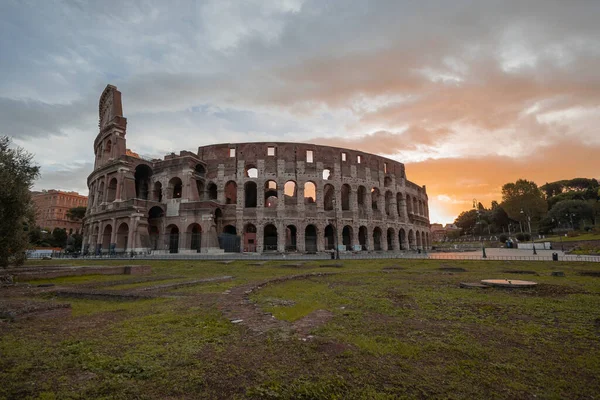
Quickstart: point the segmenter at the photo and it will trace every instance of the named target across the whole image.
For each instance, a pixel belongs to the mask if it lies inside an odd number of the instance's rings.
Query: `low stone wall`
[[[151,273],[151,266],[147,265],[127,265],[123,266],[103,266],[81,267],[62,267],[49,270],[46,268],[42,267],[37,270],[29,270],[25,272],[19,272],[13,271],[15,278],[20,281],[39,279],[48,279],[60,277],[90,275],[142,275]]]

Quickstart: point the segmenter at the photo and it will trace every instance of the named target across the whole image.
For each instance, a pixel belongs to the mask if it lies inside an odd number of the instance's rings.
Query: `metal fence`
[[[233,252],[217,254],[195,253],[184,254],[180,253],[150,254],[146,253],[120,252],[81,255],[58,252],[53,252],[45,254],[33,254],[28,259],[41,259],[48,257],[59,259],[71,259],[75,258],[89,260],[110,259],[119,260],[131,259],[144,260],[273,260],[322,260],[335,258],[336,254],[332,252],[320,252],[312,254],[296,253],[279,253],[275,252],[269,253],[247,253]],[[482,260],[533,261],[553,261],[553,255],[511,255],[487,256],[457,253],[433,253],[403,252],[399,253],[391,252],[372,252],[363,251],[359,252],[339,252],[339,259],[344,260],[379,259],[464,260]],[[557,261],[580,262],[600,262],[600,256],[582,255],[559,255]]]

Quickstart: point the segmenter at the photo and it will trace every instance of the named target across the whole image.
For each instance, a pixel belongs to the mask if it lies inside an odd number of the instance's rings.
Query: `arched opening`
[[[286,182],[284,186],[284,190],[285,204],[294,205],[298,204],[297,203],[297,187],[296,182],[295,182],[291,180]]]
[[[322,174],[322,179],[324,180],[328,180],[332,179],[332,175],[331,170],[330,168],[324,168]]]
[[[173,225],[169,225],[167,228],[167,232],[169,233],[169,252],[172,253],[178,253],[179,245],[179,230],[177,226]]]
[[[346,184],[343,184],[341,190],[341,202],[342,210],[344,211],[350,210],[350,196],[351,190],[350,185]]]
[[[205,186],[204,181],[200,180],[201,179],[197,179],[195,180],[196,186],[196,188],[199,200],[204,200],[205,194]]]
[[[247,252],[256,252],[256,229],[255,225],[251,224],[247,224],[244,229],[244,251]]]
[[[256,208],[257,206],[257,187],[256,182],[250,181],[245,183],[244,187],[245,197],[245,208]]]
[[[326,211],[330,211],[334,209],[335,192],[334,189],[333,185],[327,183],[324,187],[324,210]]]
[[[409,249],[414,250],[416,245],[415,233],[412,229],[408,231]]]
[[[366,188],[362,185],[358,187],[357,194],[357,201],[359,209],[365,209],[366,201]]]
[[[331,224],[326,226],[324,233],[325,245],[325,250],[330,250],[335,249],[335,230],[334,228]]]
[[[391,177],[387,176],[384,179],[384,187],[391,187],[392,183],[392,181]]]
[[[277,228],[272,224],[267,224],[264,229],[264,251],[277,251],[278,241]]]
[[[264,191],[264,198],[265,202],[264,203],[265,207],[270,208],[276,208],[278,201],[277,188],[277,184],[274,180],[270,180],[265,182]]]
[[[305,251],[308,253],[316,253],[317,251],[317,230],[315,226],[313,225],[307,225],[305,229]]]
[[[258,170],[255,165],[250,164],[246,166],[245,171],[245,177],[252,178],[257,178],[258,176]]]
[[[228,181],[225,186],[224,189],[226,204],[237,204],[237,183],[233,181]]]
[[[127,223],[122,223],[119,227],[117,231],[116,244],[116,251],[119,252],[123,252],[127,251],[128,246],[128,242],[129,228]]]
[[[399,217],[403,217],[403,210],[402,212],[403,206],[403,198],[402,194],[398,192],[396,195],[396,204],[397,214]]]
[[[293,225],[288,225],[286,228],[286,239],[285,250],[290,252],[292,251],[296,251],[297,249],[297,230],[295,226]]]
[[[170,196],[171,199],[175,199],[183,197],[182,196],[182,190],[183,188],[181,179],[177,177],[173,177],[169,182],[168,187],[168,192]]]
[[[387,191],[385,195],[385,211],[387,216],[391,216],[393,211],[392,209],[392,205],[393,195],[391,191]]]
[[[342,243],[345,247],[347,251],[351,251],[353,250],[352,245],[352,240],[353,230],[351,226],[347,225],[343,227],[342,236]]]
[[[375,227],[373,231],[373,239],[374,251],[378,251],[382,250],[381,241],[382,236],[382,232],[380,228],[379,227]]]
[[[187,233],[190,238],[190,250],[196,251],[197,253],[201,253],[201,238],[202,230],[201,226],[197,223],[191,223],[187,229]]]
[[[161,182],[156,182],[154,183],[153,192],[153,200],[158,202],[162,202],[162,186]]]
[[[367,240],[368,232],[366,227],[364,226],[360,226],[359,229],[359,243],[361,247],[362,251],[367,250]]]
[[[235,226],[231,225],[226,225],[223,229],[223,233],[233,235],[237,235],[237,230]]]
[[[405,246],[406,236],[405,230],[401,228],[399,231],[399,246],[400,250],[406,250]]]
[[[394,243],[395,233],[393,228],[388,228],[387,231],[387,247],[388,251],[390,251],[394,250]]]
[[[148,166],[144,164],[141,164],[136,167],[134,176],[135,180],[136,198],[148,200],[151,176],[152,176],[152,169]]]
[[[201,164],[196,164],[195,168],[195,171],[199,176],[204,177],[206,173],[206,171],[205,167]]]
[[[304,200],[305,204],[314,204],[316,201],[316,186],[313,182],[309,181],[304,184]]]
[[[207,187],[208,199],[211,200],[217,200],[218,196],[218,189],[216,184],[212,182],[210,183],[209,183]]]
[[[157,206],[154,206],[149,210],[148,215],[149,220],[150,220],[163,217],[164,216],[164,212],[162,208]]]
[[[371,190],[371,202],[372,210],[375,211],[379,210],[379,204],[380,192],[378,188],[374,187]]]
[[[104,227],[102,238],[102,248],[104,252],[107,252],[112,251],[111,246],[112,226],[109,224]]]
[[[115,201],[116,197],[117,187],[117,180],[116,178],[112,178],[109,182],[109,184],[107,190],[107,202],[111,202]]]
[[[150,247],[151,250],[158,250],[159,246],[159,230],[157,226],[153,226],[151,224],[148,228]]]

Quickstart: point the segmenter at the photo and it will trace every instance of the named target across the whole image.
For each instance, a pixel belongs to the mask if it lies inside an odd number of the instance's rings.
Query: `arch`
[[[237,204],[237,183],[234,181],[228,181],[225,186],[224,188],[224,192],[226,203],[227,204]]]
[[[413,197],[412,199],[413,203],[412,206],[413,214],[417,214],[419,213],[418,206],[418,202],[416,197]]]
[[[387,187],[391,187],[392,183],[392,181],[391,177],[387,176],[384,179],[384,187],[389,188]]]
[[[196,186],[196,188],[199,200],[204,200],[205,194],[205,186],[204,181],[200,180],[201,179],[197,179],[195,180]]]
[[[160,218],[164,216],[164,211],[161,207],[157,206],[151,207],[148,213],[148,218],[151,219]]]
[[[245,198],[245,202],[244,204],[245,208],[256,208],[257,206],[257,187],[256,182],[250,181],[245,183],[244,188]]]
[[[322,179],[325,180],[332,180],[333,178],[333,176],[331,168],[324,168],[322,172]]]
[[[153,190],[153,200],[158,202],[162,202],[162,186],[161,182],[158,182],[158,181],[154,183]]]
[[[406,233],[404,229],[400,227],[399,232],[398,238],[399,240],[399,249],[401,250],[405,250]]]
[[[325,245],[325,250],[330,250],[335,249],[335,237],[336,233],[334,227],[330,224],[325,227],[324,233]]]
[[[397,213],[398,217],[403,217],[403,205],[404,201],[402,193],[398,192],[396,195],[396,205]]]
[[[194,169],[197,174],[202,177],[204,177],[206,173],[206,168],[201,164],[196,164]]]
[[[263,247],[264,251],[277,251],[278,241],[278,237],[277,228],[273,224],[269,224],[264,227],[263,238]]]
[[[367,191],[365,187],[361,185],[360,185],[357,190],[357,199],[358,207],[362,209],[366,209],[367,200],[366,202]]]
[[[102,237],[102,249],[107,252],[110,251],[111,244],[112,230],[112,224],[108,224],[104,227]]]
[[[148,165],[144,164],[139,164],[135,169],[134,176],[135,180],[136,198],[148,200],[151,176],[152,176],[152,169]]]
[[[208,199],[211,200],[217,200],[218,198],[218,190],[217,186],[214,182],[210,182],[207,186],[207,191]]]
[[[329,211],[334,209],[335,194],[335,190],[333,185],[329,184],[325,184],[323,193],[324,199],[324,209],[325,211]]]
[[[257,178],[258,176],[258,170],[255,165],[251,164],[247,164],[245,168],[245,177],[252,178]]]
[[[373,211],[375,211],[379,209],[379,205],[380,193],[379,189],[375,187],[374,186],[371,190],[371,206]]]
[[[297,204],[297,186],[295,181],[291,180],[288,180],[284,185],[284,196],[285,202],[286,204],[295,205]]]
[[[350,225],[346,225],[343,229],[342,234],[342,243],[345,247],[347,251],[351,251],[354,249],[352,248],[353,242],[353,229]]]
[[[178,177],[174,177],[169,181],[168,188],[168,193],[171,199],[181,198],[182,197],[182,193],[183,187],[181,179]]]
[[[297,249],[297,230],[296,226],[292,225],[288,225],[286,228],[286,237],[285,250],[288,251],[296,251]]]
[[[305,231],[305,251],[309,253],[316,253],[317,251],[317,235],[318,237],[317,228],[313,225],[310,224],[306,226]]]
[[[277,184],[274,180],[269,180],[265,182],[264,189],[264,206],[268,208],[276,208],[278,203],[278,199]]]
[[[169,243],[168,242],[169,253],[178,253],[179,251],[179,238],[180,234],[179,229],[176,225],[172,224],[166,227],[166,232],[168,233]]]
[[[249,223],[245,225],[243,238],[244,242],[244,252],[256,252],[256,236],[257,230],[255,225]]]
[[[153,225],[149,225],[148,228],[150,247],[151,250],[158,250],[159,246],[159,229],[158,227]]]
[[[414,249],[415,249],[416,244],[416,240],[414,231],[411,228],[408,233],[409,249],[413,250]]]
[[[363,250],[367,250],[367,243],[368,231],[366,227],[364,226],[360,226],[359,229],[359,236],[358,234],[359,239],[359,243],[362,249]]]
[[[395,233],[394,229],[390,227],[390,228],[387,229],[387,249],[388,251],[392,251],[395,250],[394,247],[394,243]]]
[[[350,199],[351,189],[350,185],[346,184],[343,184],[341,190],[341,209],[344,210],[350,210]]]
[[[376,226],[373,230],[373,239],[374,251],[378,251],[382,250],[382,246],[381,242],[382,236],[382,232],[380,228]]]
[[[305,204],[314,204],[316,201],[316,187],[315,183],[311,181],[307,181],[304,185],[304,200]]]
[[[393,209],[392,208],[393,193],[392,192],[388,190],[385,194],[385,211],[387,216],[392,216]]]
[[[129,226],[126,222],[122,222],[119,226],[116,237],[116,251],[120,252],[124,252],[127,251],[128,245]]]
[[[227,224],[223,229],[223,233],[233,235],[237,235],[237,228],[234,226],[230,224]]]
[[[117,188],[118,183],[117,178],[112,178],[109,182],[109,184],[107,190],[107,202],[112,202],[116,200],[116,196]]]

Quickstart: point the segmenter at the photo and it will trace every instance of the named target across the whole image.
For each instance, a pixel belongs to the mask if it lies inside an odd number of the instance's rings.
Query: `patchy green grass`
[[[252,267],[241,261],[227,265],[211,262],[179,261],[143,262],[152,265],[152,276],[182,276],[181,280],[233,275],[235,279],[170,290],[168,298],[131,301],[59,299],[72,305],[73,316],[60,319],[32,319],[0,324],[0,398],[141,399],[185,398],[270,399],[512,398],[594,398],[600,391],[600,277],[580,276],[578,271],[600,271],[600,265],[588,263],[420,260],[343,261],[344,268],[319,268],[320,262],[308,263],[298,269],[281,266],[281,262]],[[273,331],[257,333],[240,324],[232,324],[221,315],[219,302],[227,289],[248,283],[258,283],[273,278],[319,271],[337,274],[268,284],[250,296],[260,311],[271,313],[280,319],[295,323],[320,308],[334,313],[327,323],[312,327],[313,340],[304,341]],[[517,291],[499,289],[473,290],[458,288],[460,281],[476,281],[486,278],[505,278],[534,280],[540,283],[536,289]],[[56,278],[71,286],[125,276],[102,276],[79,279]],[[463,267],[467,272],[449,273],[440,267]],[[566,278],[549,276],[555,270],[565,271]],[[138,287],[134,285],[111,287],[116,291]],[[403,269],[383,271],[382,267],[398,265]],[[155,286],[165,281],[142,283]],[[44,301],[32,292],[29,297]],[[521,275],[513,271],[532,271]]]
[[[562,241],[564,242],[581,241],[596,240],[600,240],[600,234],[588,233],[584,233],[586,234],[581,234],[577,236],[568,237],[562,236],[548,236],[544,239],[536,240],[536,242],[542,242],[547,241],[558,242]]]

